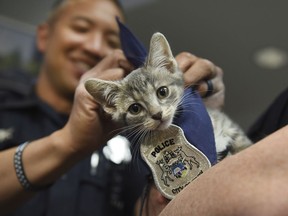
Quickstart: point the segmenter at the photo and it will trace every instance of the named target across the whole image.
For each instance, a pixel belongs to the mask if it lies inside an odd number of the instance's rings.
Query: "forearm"
[[[224,160],[203,174],[196,180],[188,185],[176,198],[171,201],[160,215],[162,216],[175,215],[195,215],[199,216],[203,215],[207,216],[211,215],[215,216],[236,215],[287,215],[288,189],[287,181],[288,179],[288,148],[288,125],[286,127],[245,150]]]
[[[63,146],[62,142],[65,142],[60,132],[58,131],[47,137],[29,143],[24,150],[22,155],[23,167],[28,180],[33,185],[41,186],[49,184],[56,180],[72,166],[79,159],[74,152]],[[0,162],[1,166],[0,173],[0,214],[10,210],[17,206],[30,197],[35,193],[33,192],[25,190],[20,184],[15,172],[14,163],[14,156],[16,149],[16,147],[0,152]]]

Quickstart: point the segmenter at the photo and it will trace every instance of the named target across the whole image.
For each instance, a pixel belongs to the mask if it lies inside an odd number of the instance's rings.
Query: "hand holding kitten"
[[[106,143],[109,139],[113,137],[113,131],[117,128],[116,124],[109,121],[109,116],[105,115],[99,105],[85,89],[83,81],[89,78],[98,78],[108,80],[120,80],[134,68],[126,59],[122,51],[120,50],[116,50],[109,55],[105,57],[102,61],[89,71],[83,75],[75,93],[74,102],[71,114],[67,124],[65,126],[61,131],[60,135],[62,140],[66,140],[63,143],[75,152],[83,152],[84,154],[88,154],[99,148]],[[69,138],[69,141],[65,138]]]
[[[225,88],[223,80],[223,72],[221,68],[217,66],[212,62],[206,59],[198,57],[188,52],[182,52],[175,57],[179,67],[184,73],[184,78],[185,86],[195,86],[202,97],[206,94],[208,88],[206,80],[211,80],[213,86],[213,90],[212,95],[203,99],[206,106],[210,108],[220,109],[224,106],[225,92]]]

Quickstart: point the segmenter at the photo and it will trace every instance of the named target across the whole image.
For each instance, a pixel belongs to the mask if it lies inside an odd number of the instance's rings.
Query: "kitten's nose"
[[[161,120],[162,118],[162,112],[161,111],[157,113],[153,115],[152,114],[152,119],[157,120]]]

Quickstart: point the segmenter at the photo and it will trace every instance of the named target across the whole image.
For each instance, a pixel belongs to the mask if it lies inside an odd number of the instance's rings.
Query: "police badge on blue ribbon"
[[[152,174],[156,185],[160,192],[167,198],[172,199],[184,188],[192,181],[217,162],[217,157],[213,130],[211,120],[199,94],[192,88],[187,88],[184,92],[184,98],[190,102],[191,106],[189,110],[184,109],[184,105],[180,104],[177,116],[175,116],[173,124],[166,130],[158,131],[152,131],[149,139],[145,139],[141,141],[140,150],[142,159],[149,168],[149,170],[146,169],[147,173]],[[148,54],[144,46],[134,35],[127,26],[125,26],[117,17],[117,21],[120,31],[120,38],[123,51],[128,60],[137,68],[143,65]]]

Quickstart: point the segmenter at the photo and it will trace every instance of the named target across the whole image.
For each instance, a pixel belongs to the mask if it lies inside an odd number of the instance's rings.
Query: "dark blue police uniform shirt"
[[[287,125],[288,123],[288,88],[286,88],[278,95],[274,101],[270,104],[266,110],[255,122],[248,131],[248,135],[250,139],[254,142],[256,142],[262,139],[281,128]]]
[[[106,158],[101,149],[99,152],[99,162],[96,174],[91,172],[90,157],[88,157],[76,165],[49,188],[39,192],[29,201],[20,207],[11,215],[16,216],[88,216],[93,215],[106,216],[110,216],[132,215],[134,205],[143,188],[144,181],[139,171],[135,172],[133,168],[128,164],[123,164],[117,165]],[[35,94],[33,85],[27,85],[23,88],[15,89],[11,85],[5,86],[0,84],[0,135],[0,150],[6,149],[20,144],[26,141],[33,140],[46,136],[63,127],[69,117],[56,112],[50,107],[39,99]]]

